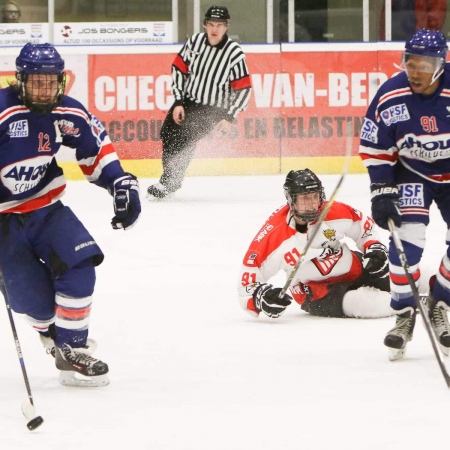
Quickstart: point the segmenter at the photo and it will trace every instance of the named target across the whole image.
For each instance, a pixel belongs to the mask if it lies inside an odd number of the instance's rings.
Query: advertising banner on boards
[[[20,47],[24,45],[28,42],[37,43],[49,42],[49,28],[47,23],[38,23],[34,24],[30,23],[0,23],[0,45],[5,47],[14,46]]]
[[[343,145],[347,123],[352,122],[355,155],[362,121],[370,101],[381,84],[400,70],[396,65],[400,58],[400,51],[350,51],[348,46],[346,51],[284,52],[260,53],[245,51],[253,88],[253,94],[247,110],[239,116],[232,136],[218,139],[212,134],[197,144],[196,153],[199,158],[236,157],[313,156],[331,156],[344,154]],[[166,113],[172,104],[170,67],[175,55],[162,53],[135,55],[89,55],[89,102],[91,110],[105,124],[122,158],[161,158],[159,132]]]
[[[286,52],[278,45],[243,45],[251,77],[253,91],[248,109],[239,116],[229,137],[219,137],[212,133],[197,143],[194,164],[203,165],[197,172],[206,174],[224,172],[225,166],[232,166],[228,173],[274,173],[285,168],[287,164],[311,164],[311,168],[331,173],[340,169],[339,158],[345,154],[347,124],[351,124],[353,157],[356,172],[363,169],[358,153],[359,136],[364,115],[371,100],[382,83],[397,72],[401,51],[389,49],[381,50],[374,45],[349,46],[299,45],[298,49],[290,48]],[[68,80],[66,93],[82,101],[105,126],[121,159],[145,163],[144,167],[151,167],[151,174],[158,173],[161,154],[160,130],[167,112],[173,102],[171,90],[171,64],[181,44],[145,46],[141,54],[134,46],[133,53],[105,54],[83,52],[81,45],[79,54],[66,53],[66,46],[59,46],[59,50],[66,61]],[[0,63],[0,87],[6,87],[9,81],[14,79],[16,50],[10,48]],[[73,160],[73,152],[66,148],[59,157],[66,161]]]
[[[172,22],[124,22],[126,23],[112,22],[101,23],[95,22],[75,22],[71,23],[55,23],[54,30],[54,41],[55,45],[116,45],[163,44],[172,42]]]
[[[108,45],[143,45],[172,43],[173,35],[172,22],[108,22],[102,23],[90,22],[86,23],[80,22],[69,23],[55,23],[53,27],[53,43],[58,46],[67,45],[85,45],[89,46]],[[0,23],[0,46],[10,47],[8,46],[21,47],[28,42],[37,43],[44,43],[50,40],[48,23]]]

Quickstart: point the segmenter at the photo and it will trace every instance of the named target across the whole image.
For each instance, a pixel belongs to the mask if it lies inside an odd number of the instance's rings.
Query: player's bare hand
[[[176,106],[173,111],[173,119],[177,125],[181,125],[185,118],[185,111],[183,106]]]

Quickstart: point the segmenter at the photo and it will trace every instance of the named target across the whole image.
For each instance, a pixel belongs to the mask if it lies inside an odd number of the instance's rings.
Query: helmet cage
[[[29,73],[23,72],[17,72],[16,76],[19,95],[24,105],[28,107],[33,112],[37,114],[49,114],[58,106],[64,93],[66,85],[66,73],[56,74],[40,74],[46,77],[57,75],[58,87],[54,96],[49,101],[43,102],[34,101],[34,97],[43,97],[33,88],[33,95],[27,88],[27,84],[29,80]]]
[[[320,180],[310,169],[304,169],[306,170],[291,171],[287,176],[284,188],[285,196],[291,212],[293,216],[306,222],[313,222],[318,218],[322,210],[322,206],[326,199],[324,189]],[[299,195],[311,194],[312,193],[319,193],[319,205],[316,211],[299,212],[294,208]]]

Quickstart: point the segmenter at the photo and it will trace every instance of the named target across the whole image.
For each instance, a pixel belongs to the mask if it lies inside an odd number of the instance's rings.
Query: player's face
[[[222,41],[223,37],[227,31],[227,26],[226,22],[211,21],[207,21],[207,22],[204,26],[208,38],[209,44],[213,46],[218,44]]]
[[[315,213],[319,210],[320,204],[320,192],[313,192],[306,194],[298,194],[296,198],[295,202],[293,206],[296,213],[301,214],[299,215],[310,213]]]
[[[29,74],[26,83],[26,95],[29,100],[34,103],[52,103],[56,101],[59,88],[58,74]]]
[[[433,93],[437,88],[439,83],[439,79],[433,80],[433,76],[436,70],[440,68],[436,66],[439,58],[433,58],[414,55],[409,55],[408,59],[404,64],[411,88],[415,94],[424,94],[428,95]]]

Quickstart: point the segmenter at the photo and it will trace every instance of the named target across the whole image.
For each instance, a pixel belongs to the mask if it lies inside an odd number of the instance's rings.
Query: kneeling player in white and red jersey
[[[334,202],[322,223],[316,222],[326,202],[324,191],[320,180],[310,169],[290,171],[283,186],[288,204],[275,211],[265,223],[252,242],[244,258],[238,285],[240,305],[254,316],[262,312],[271,317],[280,317],[293,298],[305,312],[318,316],[370,318],[385,317],[393,314],[390,304],[387,251],[377,235],[372,218],[344,203]],[[268,281],[282,270],[289,276],[307,242],[308,237],[318,225],[321,229],[315,236],[308,253],[291,283],[290,292],[292,297],[286,294],[280,299],[281,288],[274,287]],[[343,238],[350,238],[358,250],[351,250]]]

